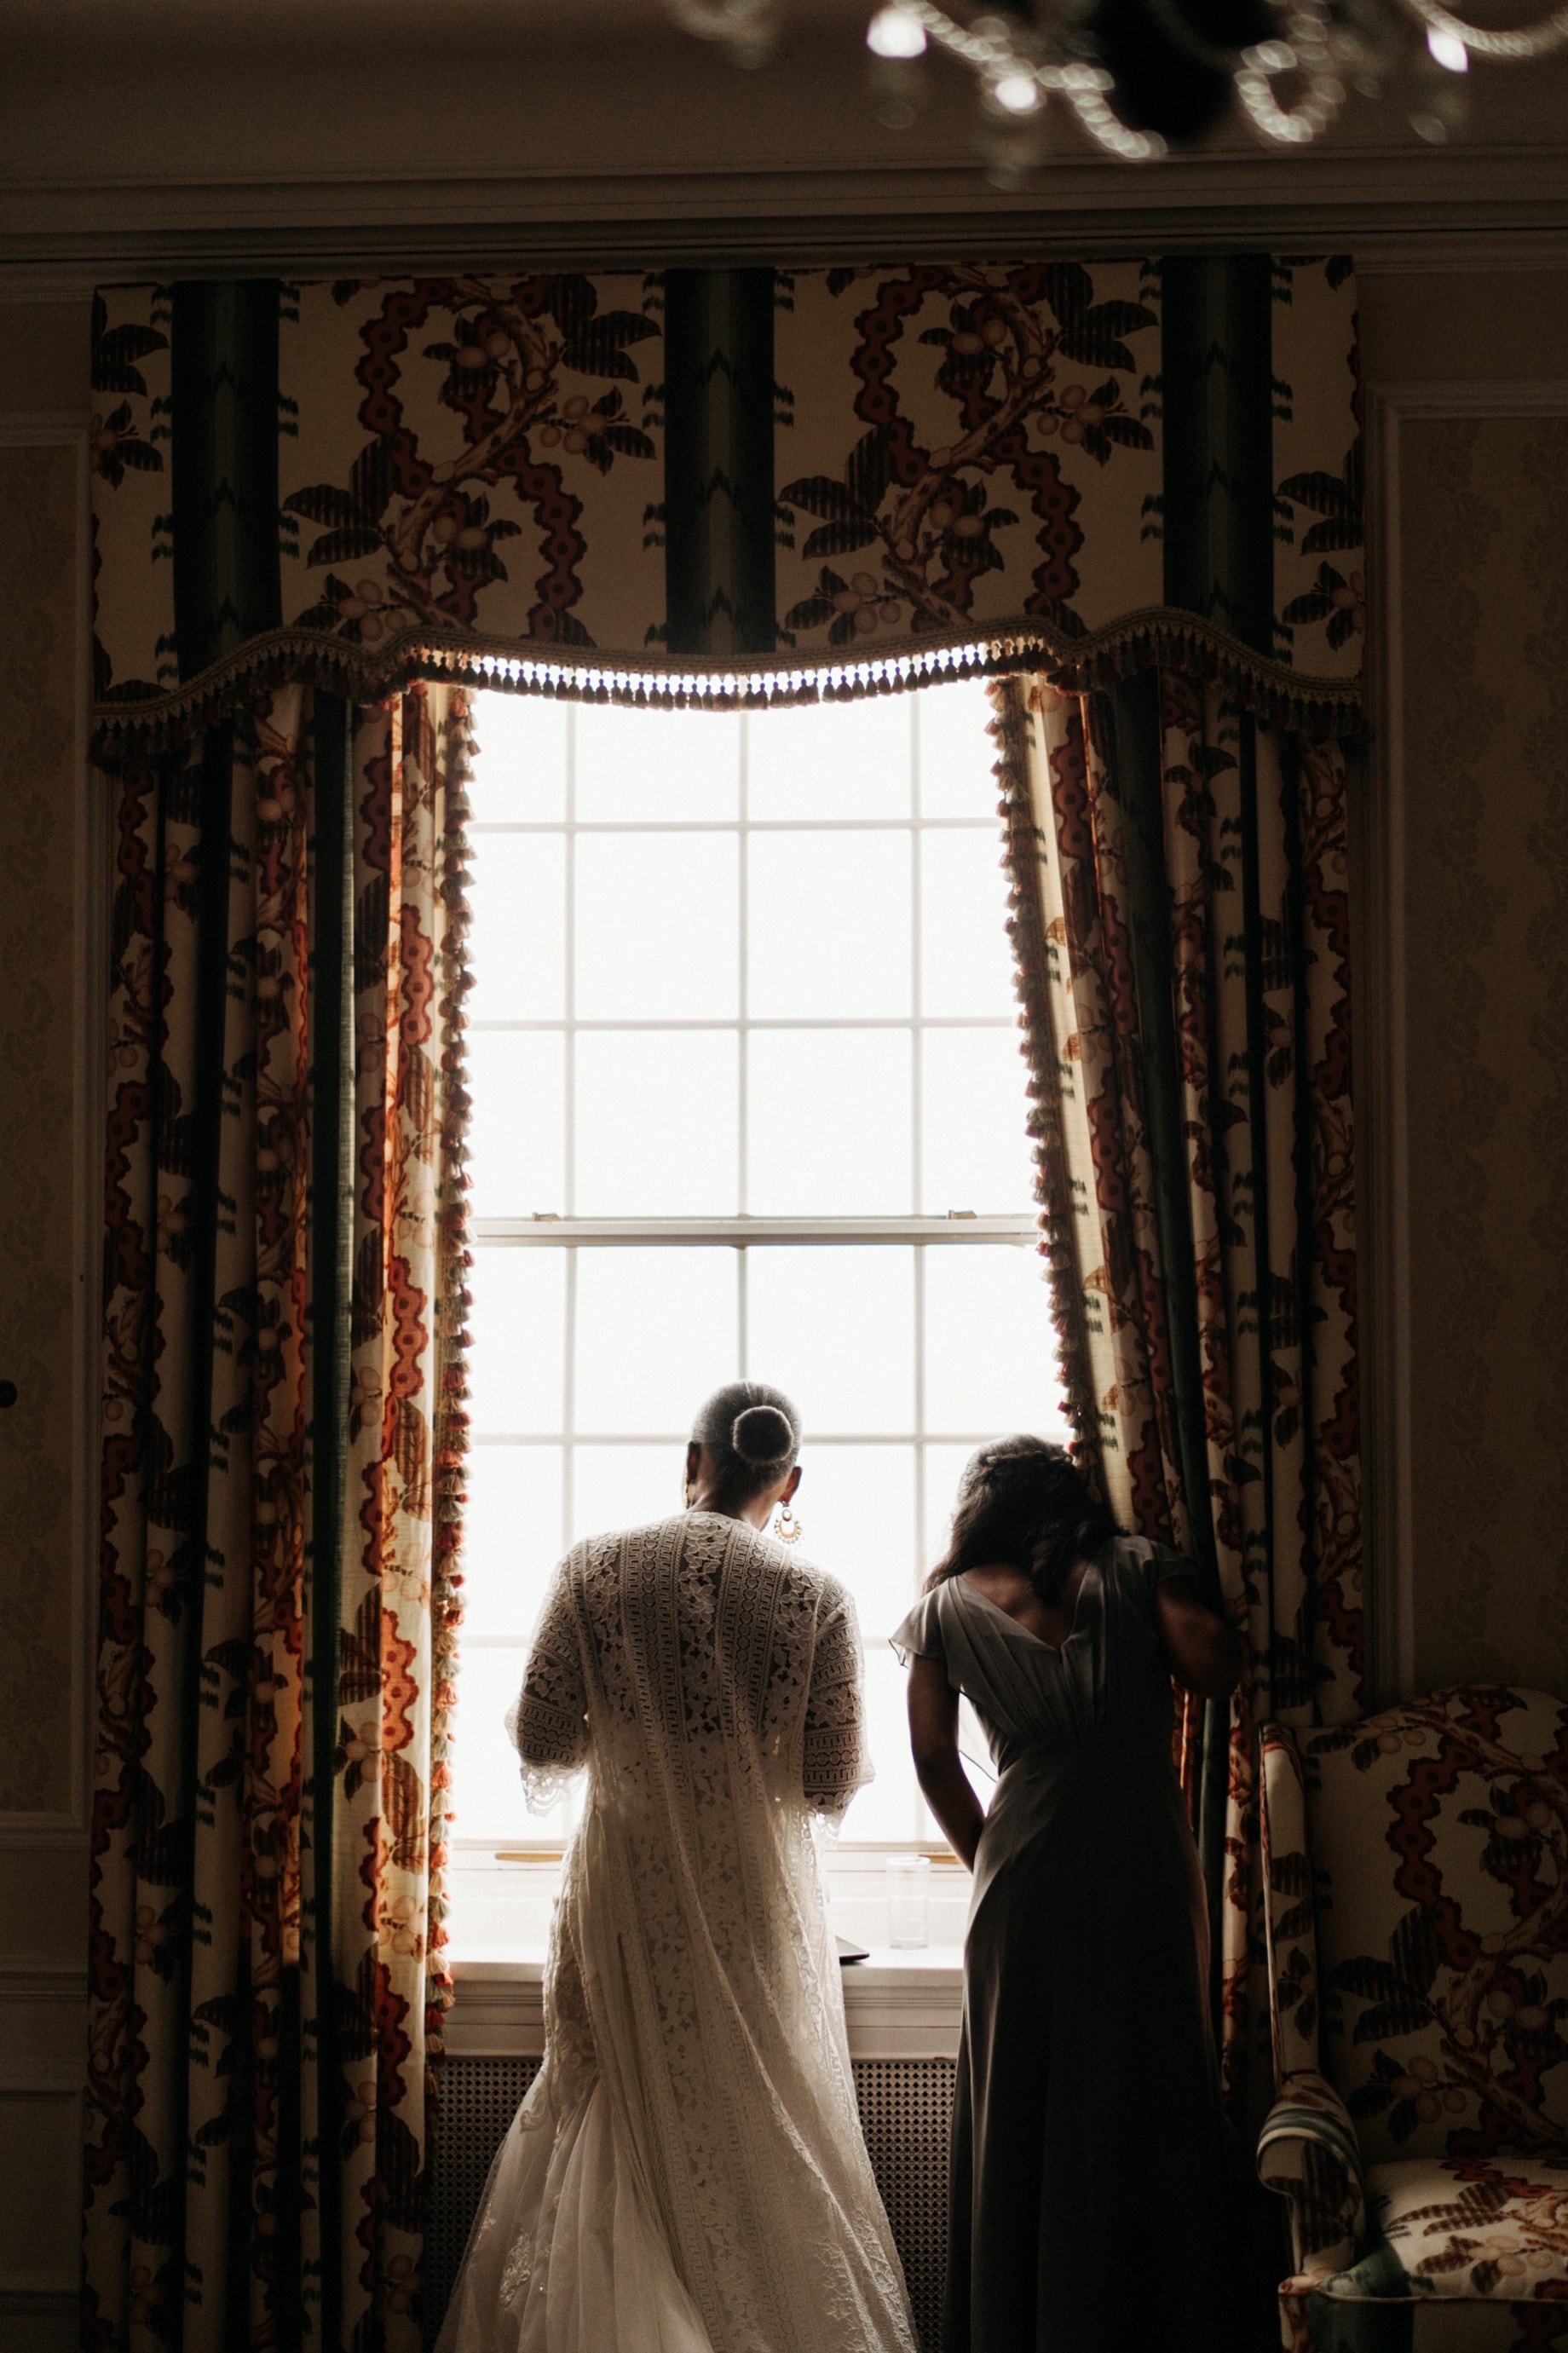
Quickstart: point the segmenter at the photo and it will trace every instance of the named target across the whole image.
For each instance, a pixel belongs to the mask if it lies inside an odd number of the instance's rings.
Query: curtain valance
[[[953,659],[990,670],[1169,660],[1171,632],[1186,635],[1189,665],[1289,723],[1334,733],[1355,706],[1361,641],[1360,485],[1353,282],[1349,261],[1245,256],[1117,262],[468,277],[289,286],[272,280],[105,289],[96,306],[94,477],[97,701],[107,743],[199,725],[252,684],[308,678],[359,696],[393,691],[419,672],[621,699],[775,701],[915,684]]]

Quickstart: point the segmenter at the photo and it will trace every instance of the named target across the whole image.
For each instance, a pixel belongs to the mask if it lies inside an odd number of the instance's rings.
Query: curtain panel
[[[429,2121],[426,2073],[446,1999],[441,1897],[463,1434],[463,886],[467,706],[461,690],[423,687],[370,709],[296,685],[261,695],[232,723],[109,771],[116,837],[104,1282],[105,1339],[83,2342],[95,2348],[340,2346],[415,2353]]]
[[[1238,2122],[1268,2097],[1269,2068],[1256,1790],[1256,1728],[1264,1722],[1338,1723],[1363,1711],[1363,1660],[1345,760],[1342,743],[1268,726],[1185,674],[1151,671],[1107,694],[1065,694],[1048,681],[1011,680],[994,687],[1042,1208],[1066,1386],[1078,1439],[1121,1524],[1191,1556],[1243,1639],[1247,1666],[1230,1712],[1187,1704],[1180,1758],[1202,1839],[1216,1921],[1225,2076]]]

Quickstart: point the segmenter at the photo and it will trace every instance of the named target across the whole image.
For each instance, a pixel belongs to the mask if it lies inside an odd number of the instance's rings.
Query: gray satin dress
[[[1089,1565],[1078,1595],[1070,1635],[1059,1650],[1032,1636],[959,1575],[922,1599],[892,1639],[901,1653],[938,1657],[984,1726],[999,1777],[977,1853],[965,1952],[964,2002],[952,2126],[949,2261],[942,2353],[1210,2353],[1231,2341],[1224,2138],[1208,2003],[1208,1933],[1204,1883],[1173,1763],[1171,1675],[1153,1617],[1154,1584],[1191,1571],[1175,1554],[1141,1540],[1117,1538]]]

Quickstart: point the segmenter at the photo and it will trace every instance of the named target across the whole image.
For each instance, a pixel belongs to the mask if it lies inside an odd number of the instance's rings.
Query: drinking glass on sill
[[[884,1858],[888,1899],[889,1945],[896,1949],[918,1949],[929,1946],[929,1900],[931,1866],[930,1857],[918,1853],[889,1853]]]

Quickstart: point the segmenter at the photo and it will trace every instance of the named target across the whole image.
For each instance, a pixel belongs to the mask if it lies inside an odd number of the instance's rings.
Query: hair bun
[[[764,1403],[748,1407],[735,1417],[731,1432],[731,1444],[736,1453],[747,1463],[759,1465],[785,1461],[792,1453],[796,1437],[786,1416],[777,1408]]]

